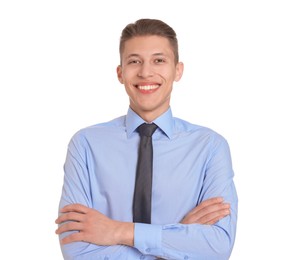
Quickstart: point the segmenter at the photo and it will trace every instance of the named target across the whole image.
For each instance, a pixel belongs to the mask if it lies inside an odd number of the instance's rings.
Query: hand
[[[134,224],[112,220],[96,210],[92,209],[80,204],[72,204],[64,207],[60,212],[64,213],[55,220],[56,224],[63,224],[56,230],[56,234],[61,234],[65,232],[72,231],[78,231],[67,236],[61,240],[61,244],[65,244],[73,242],[82,241],[91,243],[99,245],[113,245],[122,244],[126,245],[133,246],[133,240]]]
[[[185,224],[192,224],[194,223],[199,224],[212,225],[224,217],[230,214],[230,204],[226,203],[223,202],[223,198],[217,197],[215,198],[207,199],[201,203],[187,214],[180,223]]]

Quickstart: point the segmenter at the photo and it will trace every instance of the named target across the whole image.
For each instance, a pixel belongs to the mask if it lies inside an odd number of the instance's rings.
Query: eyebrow
[[[139,57],[141,55],[135,54],[131,54],[126,57],[127,59],[130,58],[135,57]]]
[[[141,55],[134,53],[132,54],[131,54],[126,57],[127,59],[133,57],[140,57]],[[153,56],[167,56],[163,53],[155,53],[153,54],[151,55]]]

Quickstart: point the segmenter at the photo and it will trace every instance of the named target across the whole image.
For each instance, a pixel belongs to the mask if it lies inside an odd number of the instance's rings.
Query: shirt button
[[[104,260],[109,260],[109,257],[104,257]]]
[[[186,260],[190,258],[188,256],[184,256],[184,260]]]
[[[150,248],[147,248],[146,251],[147,252],[149,253],[151,250]]]

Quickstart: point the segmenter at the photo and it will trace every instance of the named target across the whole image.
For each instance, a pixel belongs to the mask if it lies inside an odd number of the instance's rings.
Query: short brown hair
[[[120,50],[120,57],[123,52],[124,48],[125,42],[130,39],[137,36],[142,36],[153,35],[160,36],[166,38],[169,42],[173,50],[176,64],[179,60],[178,47],[178,43],[176,34],[174,30],[168,25],[162,21],[161,20],[153,19],[141,19],[133,23],[128,24],[122,31],[122,33],[120,39],[119,52]]]

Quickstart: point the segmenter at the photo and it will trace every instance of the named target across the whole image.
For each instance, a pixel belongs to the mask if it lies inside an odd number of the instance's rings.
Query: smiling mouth
[[[155,85],[134,85],[140,90],[147,91],[154,90],[160,87],[161,86],[157,84]]]

